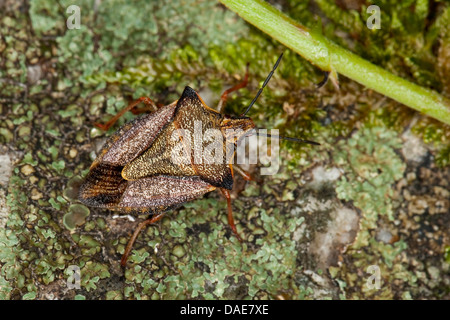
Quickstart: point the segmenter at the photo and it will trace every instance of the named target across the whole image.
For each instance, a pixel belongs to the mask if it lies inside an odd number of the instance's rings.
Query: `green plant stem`
[[[438,120],[450,125],[450,102],[438,93],[405,80],[367,61],[330,41],[318,32],[308,29],[271,6],[262,0],[218,0],[244,19],[283,44],[299,54],[322,70],[329,71],[336,77],[336,72],[356,81],[365,86]]]

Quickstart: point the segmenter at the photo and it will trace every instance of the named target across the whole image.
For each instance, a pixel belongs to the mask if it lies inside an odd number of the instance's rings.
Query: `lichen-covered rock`
[[[81,28],[67,29],[65,18],[71,1],[62,0],[58,7],[50,0],[22,1],[0,1],[0,144],[0,159],[0,299],[244,299],[391,298],[412,299],[448,298],[450,251],[449,232],[450,130],[444,125],[415,113],[342,77],[339,92],[330,83],[319,90],[315,89],[323,74],[306,61],[243,22],[238,16],[210,0],[144,1],[81,1]],[[282,135],[318,140],[322,146],[314,147],[281,141],[280,172],[261,177],[253,164],[247,168],[258,178],[248,183],[238,178],[233,195],[234,218],[244,243],[238,242],[227,227],[226,202],[216,193],[168,213],[159,225],[151,226],[139,236],[124,272],[118,263],[137,221],[146,216],[119,216],[109,211],[83,207],[77,201],[77,187],[112,129],[106,133],[94,127],[94,122],[104,122],[134,98],[147,95],[162,105],[176,100],[186,84],[205,94],[211,107],[218,102],[221,92],[241,80],[249,63],[250,85],[229,97],[226,113],[239,115],[250,102],[281,52],[285,53],[279,68],[249,114],[260,128],[279,128]],[[398,2],[378,1],[383,11],[382,28],[376,31],[367,30],[365,1],[314,1],[281,1],[278,8],[311,28],[318,28],[316,14],[324,16],[323,35],[369,60],[408,79],[448,95],[448,67],[449,3],[419,0]],[[130,112],[120,119],[116,127],[136,117]],[[379,275],[379,281],[370,282],[371,275]]]

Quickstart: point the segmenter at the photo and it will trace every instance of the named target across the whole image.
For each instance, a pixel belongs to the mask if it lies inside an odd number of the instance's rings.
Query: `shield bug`
[[[217,110],[210,109],[192,88],[186,87],[178,100],[159,109],[150,98],[143,97],[133,102],[101,128],[107,129],[124,113],[135,108],[141,102],[154,111],[138,118],[124,125],[106,141],[96,160],[92,164],[89,172],[79,190],[79,200],[89,206],[111,209],[126,213],[148,213],[150,218],[140,223],[131,237],[121,260],[121,265],[125,266],[128,255],[141,229],[160,220],[166,212],[216,189],[220,190],[227,200],[228,214],[228,222],[234,234],[240,239],[233,220],[230,193],[233,187],[233,171],[239,172],[246,180],[251,180],[250,176],[237,166],[231,164],[236,144],[244,137],[254,132],[255,124],[246,114],[264,89],[281,60],[281,55],[254,98],[243,114],[237,117],[225,115],[221,113],[228,94],[246,86],[248,79],[248,69],[242,82],[224,92],[221,97]],[[196,139],[197,134],[215,137],[214,157],[207,159],[198,155],[212,146],[204,139]],[[287,138],[296,141],[317,144],[316,142],[294,138]]]

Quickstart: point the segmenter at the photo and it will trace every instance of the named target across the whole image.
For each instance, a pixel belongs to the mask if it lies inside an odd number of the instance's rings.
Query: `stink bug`
[[[228,211],[228,221],[234,234],[241,240],[236,230],[232,214],[230,191],[233,187],[233,168],[247,180],[251,180],[250,176],[237,166],[231,164],[230,158],[233,154],[235,145],[255,128],[254,122],[245,115],[261,93],[273,74],[281,59],[281,55],[255,97],[242,116],[236,117],[225,115],[221,113],[228,94],[246,86],[248,79],[248,69],[243,81],[223,93],[219,102],[217,111],[208,107],[197,93],[189,87],[185,88],[180,99],[166,106],[158,108],[150,98],[143,97],[133,102],[105,125],[99,125],[104,129],[108,128],[124,113],[134,108],[142,102],[155,111],[124,125],[110,137],[91,166],[89,172],[79,190],[79,200],[89,206],[109,209],[127,213],[148,213],[150,218],[140,223],[129,241],[120,264],[125,266],[128,255],[141,229],[161,219],[164,213],[189,201],[196,199],[213,190],[219,189],[227,199]],[[203,140],[194,145],[194,155],[186,152],[190,137],[194,134],[197,123],[201,124],[201,134],[213,131],[219,134],[222,144],[218,150],[228,151],[231,144],[233,152],[219,153],[219,161],[198,161],[194,158],[197,150],[208,147]],[[288,139],[317,145],[312,141],[293,138]],[[173,152],[181,145],[181,153]],[[230,130],[235,134],[230,136]]]

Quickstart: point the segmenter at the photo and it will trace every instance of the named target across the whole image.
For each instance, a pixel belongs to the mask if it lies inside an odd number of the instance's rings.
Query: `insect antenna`
[[[258,98],[269,81],[277,68],[282,58],[283,54],[282,52],[281,54],[277,60],[272,70],[267,77],[254,98],[245,111],[241,116],[245,116],[254,104]]]
[[[329,78],[330,72],[326,71],[324,73],[324,77],[322,81],[321,81],[316,85],[317,89],[318,89],[324,86],[327,82]]]

